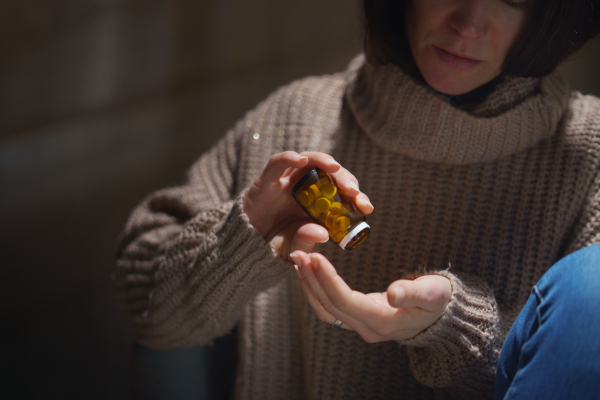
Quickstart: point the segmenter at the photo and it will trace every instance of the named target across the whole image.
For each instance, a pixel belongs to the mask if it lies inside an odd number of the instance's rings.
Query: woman
[[[600,237],[600,100],[568,91],[564,82],[552,72],[560,62],[598,32],[600,3],[591,1],[413,0],[408,2],[363,1],[368,61],[359,55],[343,74],[299,80],[277,91],[247,115],[189,170],[187,184],[154,192],[133,213],[120,240],[113,289],[132,319],[138,341],[153,348],[182,347],[207,343],[240,324],[237,398],[409,398],[493,398],[495,388],[497,398],[598,398],[600,344],[593,331],[598,327],[598,268],[592,263]],[[327,230],[311,222],[289,195],[297,179],[315,165],[328,172],[368,217],[372,235],[356,249],[348,253],[327,242]],[[555,265],[558,259],[587,246]]]

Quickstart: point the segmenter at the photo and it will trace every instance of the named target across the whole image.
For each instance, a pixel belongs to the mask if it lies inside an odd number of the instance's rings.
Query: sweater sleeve
[[[583,210],[580,215],[574,228],[564,255],[567,255],[579,249],[600,243],[600,172],[597,172],[593,180],[591,188],[586,198]],[[600,154],[600,138],[596,144]]]
[[[413,338],[400,342],[406,345],[412,371],[416,379],[427,386],[443,388],[461,393],[461,397],[478,399],[487,398],[493,399],[496,368],[501,349],[505,338],[520,310],[499,310],[493,292],[485,281],[461,274],[456,275],[446,270],[434,273],[447,277],[451,283],[453,292],[444,314],[431,326]],[[594,151],[586,152],[590,158],[583,173],[579,174],[581,196],[577,195],[572,204],[578,204],[575,212],[577,216],[564,241],[564,246],[555,261],[577,250],[600,242],[600,158],[596,156],[600,151],[600,136],[593,136],[586,141],[586,146]]]
[[[567,127],[572,133],[572,141],[579,152],[579,156],[584,162],[585,167],[579,175],[582,182],[580,186],[588,190],[582,190],[582,206],[578,214],[566,247],[562,256],[565,256],[579,249],[600,243],[600,99],[590,96],[586,96],[576,93],[572,97],[571,107],[572,113]]]
[[[140,343],[153,348],[186,347],[210,342],[214,338],[227,333],[238,321],[248,300],[259,291],[276,283],[289,269],[252,226],[242,207],[243,193],[234,194],[239,151],[239,139],[244,125],[242,121],[214,147],[194,164],[188,172],[187,182],[181,186],[160,190],[150,195],[134,210],[119,240],[116,257],[116,264],[112,277],[113,292],[121,306],[131,318],[135,337]]]
[[[496,366],[504,338],[510,326],[502,321],[493,293],[487,284],[472,277],[459,277],[446,270],[434,273],[444,276],[450,280],[453,291],[445,312],[434,324],[411,339],[401,341],[401,344],[406,345],[412,372],[416,379],[427,386],[457,390],[463,397],[480,399],[487,398],[493,399]]]

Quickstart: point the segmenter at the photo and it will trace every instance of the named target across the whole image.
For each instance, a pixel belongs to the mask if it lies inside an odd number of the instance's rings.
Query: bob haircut
[[[523,32],[507,56],[503,68],[503,74],[524,77],[540,77],[550,74],[562,62],[600,32],[600,0],[534,0]],[[362,0],[362,9],[365,29],[364,46],[369,61],[375,64],[384,64],[393,63],[415,77],[421,76],[412,56],[405,29],[405,9],[407,0]]]

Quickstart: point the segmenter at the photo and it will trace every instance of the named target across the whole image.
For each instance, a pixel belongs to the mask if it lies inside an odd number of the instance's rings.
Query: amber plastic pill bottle
[[[368,237],[371,228],[366,222],[366,217],[358,209],[349,197],[341,193],[334,180],[325,172],[316,167],[303,176],[295,185],[292,190],[292,195],[305,212],[317,223],[327,229],[331,240],[345,250],[352,250]]]

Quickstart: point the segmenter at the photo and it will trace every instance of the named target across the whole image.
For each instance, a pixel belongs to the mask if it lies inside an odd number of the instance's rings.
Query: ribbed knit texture
[[[600,241],[600,138],[600,100],[568,92],[565,83],[555,75],[536,80],[505,78],[485,101],[467,112],[451,105],[392,66],[370,66],[359,55],[344,74],[303,79],[280,89],[243,118],[217,145],[190,169],[187,184],[154,192],[133,213],[121,237],[113,279],[115,294],[131,317],[134,331],[140,343],[159,348],[205,344],[240,323],[240,365],[236,397],[242,399],[409,399],[492,398],[495,368],[503,339],[536,282],[555,261],[577,249]],[[317,319],[302,293],[292,266],[280,260],[252,227],[240,204],[244,191],[260,173],[271,155],[284,150],[327,152],[358,177],[361,189],[371,198],[376,210],[368,219],[372,235],[355,250],[346,252],[331,243],[317,246],[352,288],[364,292],[384,291],[391,282],[405,276],[436,272],[450,279],[454,292],[445,313],[436,323],[410,340],[369,344],[352,331],[335,329]]]

